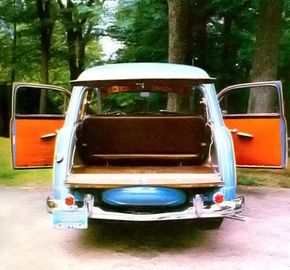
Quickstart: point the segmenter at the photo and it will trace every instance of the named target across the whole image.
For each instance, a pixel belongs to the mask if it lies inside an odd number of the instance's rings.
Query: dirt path
[[[265,188],[242,188],[239,193],[246,197],[246,209],[247,221],[243,222],[227,219],[218,231],[206,231],[194,229],[191,223],[125,223],[103,224],[91,223],[89,229],[84,231],[52,230],[51,225],[51,216],[45,212],[45,199],[48,193],[48,189],[0,189],[0,269],[6,270],[63,269],[160,269],[256,269],[290,269],[290,190]]]

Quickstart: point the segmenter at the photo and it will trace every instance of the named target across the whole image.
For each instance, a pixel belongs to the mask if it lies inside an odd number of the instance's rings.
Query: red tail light
[[[65,203],[67,206],[71,206],[74,205],[75,199],[74,201],[74,196],[70,194],[68,194],[65,198]]]
[[[213,196],[213,199],[214,203],[218,203],[216,204],[221,203],[224,201],[224,195],[223,194],[218,192],[217,194],[216,192]]]

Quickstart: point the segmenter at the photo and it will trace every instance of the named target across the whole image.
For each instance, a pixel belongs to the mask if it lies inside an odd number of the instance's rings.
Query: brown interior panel
[[[85,162],[90,163],[102,159],[138,159],[142,158],[147,159],[156,159],[160,158],[165,159],[189,159],[200,160],[204,159],[207,154],[210,137],[210,133],[207,129],[203,118],[198,116],[125,116],[86,116],[77,129],[77,148]]]

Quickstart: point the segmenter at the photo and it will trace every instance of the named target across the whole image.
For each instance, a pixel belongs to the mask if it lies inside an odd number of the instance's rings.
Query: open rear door
[[[284,114],[282,88],[281,82],[271,82],[251,83],[231,86],[220,92],[218,96],[225,124],[231,132],[234,144],[236,160],[237,166],[258,167],[285,168],[287,165],[287,130]]]
[[[57,130],[63,126],[65,114],[69,100],[70,92],[62,88],[46,85],[19,83],[13,84],[12,105],[11,131],[12,149],[12,163],[14,168],[49,167],[53,164],[54,147]]]

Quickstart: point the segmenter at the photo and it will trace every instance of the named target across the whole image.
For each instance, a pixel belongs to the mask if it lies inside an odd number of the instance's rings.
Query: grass
[[[52,169],[33,169],[17,170],[13,170],[11,166],[11,160],[10,141],[9,139],[0,137],[0,186],[26,186],[50,186],[52,178]],[[288,165],[288,168],[284,170],[274,169],[245,169],[239,168],[237,169],[238,179],[238,185],[255,186],[266,186],[277,187],[290,188],[290,168]]]
[[[265,179],[260,178],[260,177],[249,173],[249,174],[242,173],[238,173],[237,180],[237,181],[239,185],[250,186],[265,186],[266,184],[264,180]]]
[[[0,137],[0,186],[23,186],[27,187],[32,186],[37,186],[41,187],[50,185],[52,181],[52,169],[33,169],[13,170],[11,164],[11,160],[10,141],[9,139]]]
[[[238,178],[237,176],[238,183],[239,185],[256,186],[266,186],[277,187],[290,188],[290,167],[289,164],[287,169],[251,169],[239,168],[238,167],[237,172]]]

